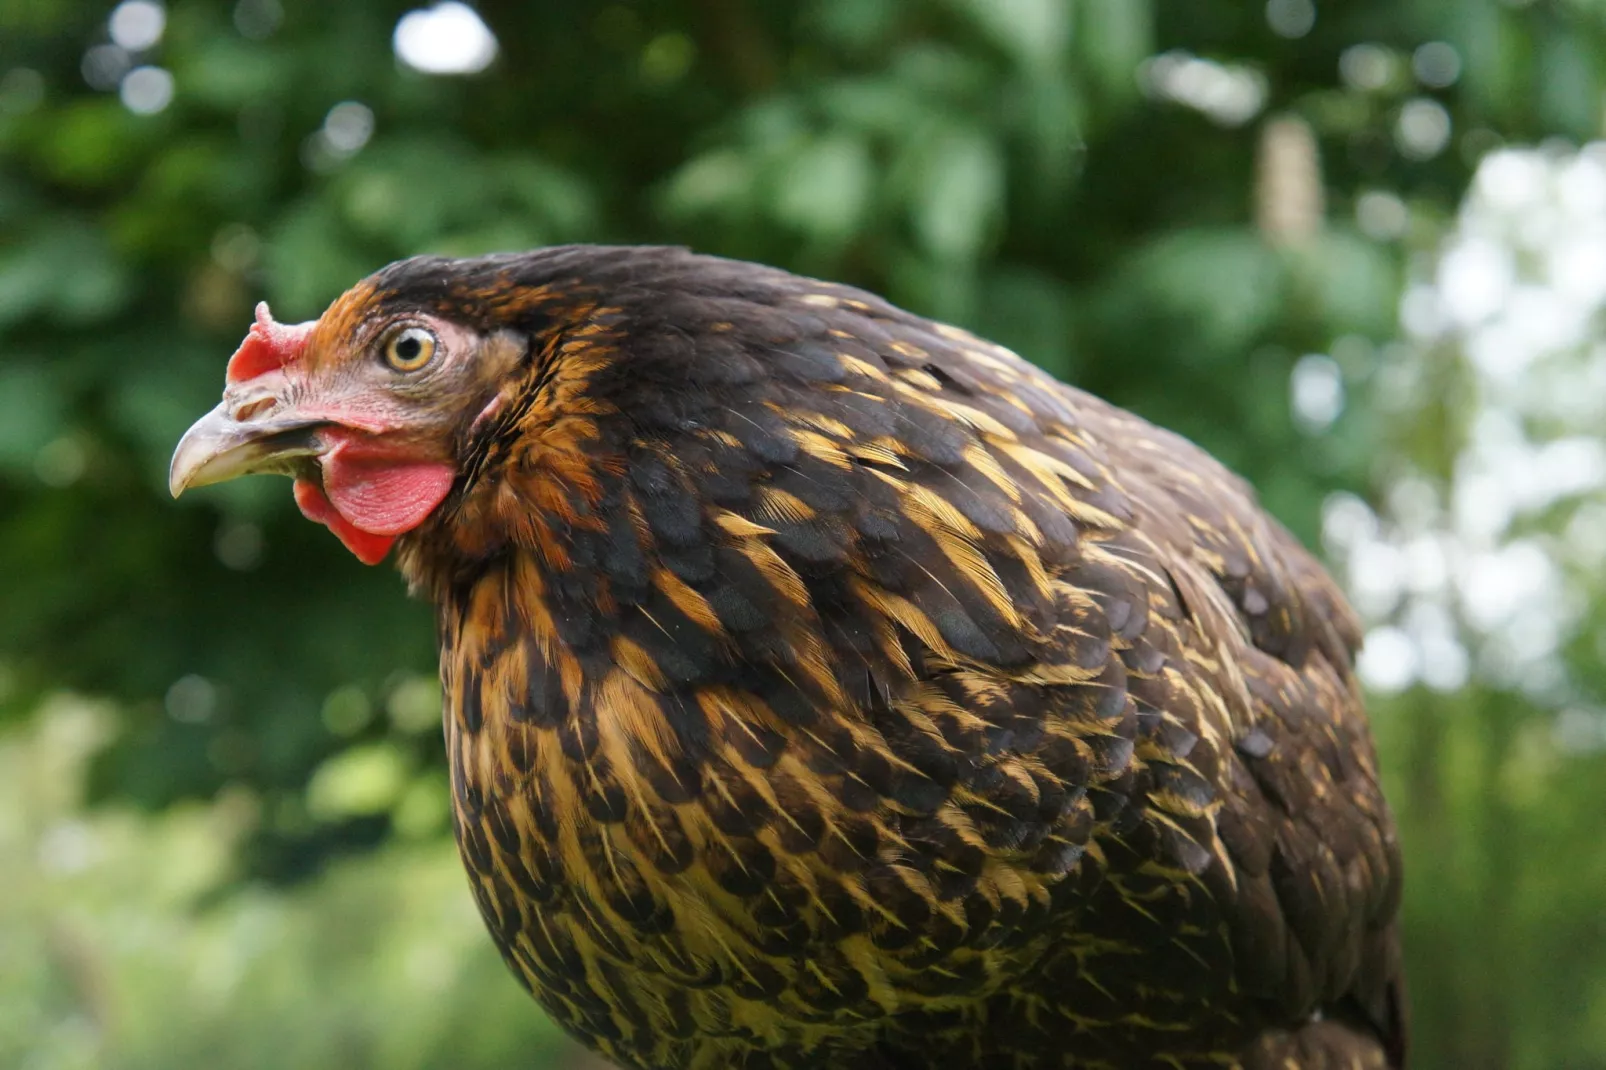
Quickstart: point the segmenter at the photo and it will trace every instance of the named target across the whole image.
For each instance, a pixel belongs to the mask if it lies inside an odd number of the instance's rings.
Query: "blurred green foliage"
[[[0,905],[0,1065],[35,1070],[218,1068],[222,1070],[358,1067],[417,1070],[558,1066],[579,1070],[571,1047],[508,976],[465,889],[460,863],[436,838],[407,837],[289,892],[258,887],[217,894],[231,872],[233,852],[258,818],[251,793],[231,789],[212,805],[180,804],[151,819],[111,806],[84,815],[78,790],[84,761],[116,727],[112,709],[58,698],[39,712],[33,732],[11,734],[0,746],[0,863],[10,875]]]
[[[1403,420],[1376,399],[1409,263],[1447,228],[1479,158],[1503,143],[1595,137],[1601,126],[1606,24],[1596,0],[1281,0],[1243,5],[1216,0],[679,0],[478,4],[501,49],[488,71],[464,77],[426,76],[397,62],[391,33],[409,5],[388,0],[196,0],[170,7],[159,42],[132,57],[107,44],[109,5],[70,0],[0,0],[0,717],[20,722],[61,691],[101,697],[85,802],[113,808],[119,855],[89,877],[0,892],[0,926],[18,910],[102,912],[64,946],[31,949],[66,964],[141,925],[183,925],[179,935],[106,949],[100,984],[139,994],[104,1066],[508,1066],[548,1036],[483,944],[430,951],[456,971],[409,990],[386,964],[434,930],[426,909],[469,909],[451,883],[428,608],[409,601],[388,569],[365,570],[294,510],[284,483],[258,478],[170,503],[164,469],[178,434],[216,399],[224,362],[263,296],[283,321],[307,318],[367,271],[412,252],[464,254],[566,241],[673,242],[859,284],[1010,345],[1055,373],[1192,437],[1255,482],[1268,506],[1313,545],[1334,490],[1374,498],[1402,462],[1447,477],[1463,434],[1455,393]],[[1423,1067],[1606,1067],[1604,853],[1589,847],[1603,764],[1594,755],[1536,758],[1551,710],[1477,683],[1454,695],[1409,691],[1378,708],[1411,862],[1409,921]],[[33,1051],[33,1066],[99,1065],[40,1046],[47,1021],[97,1023],[92,990],[0,965],[0,993],[35,992],[33,1019],[0,1016],[0,1062]],[[1316,434],[1290,412],[1290,370],[1310,352],[1334,354],[1352,404]],[[194,1003],[168,1049],[138,1033],[193,996],[181,972],[215,960],[242,975],[210,1011]],[[0,809],[42,807],[37,844],[74,825],[75,788],[48,806],[49,778],[5,776]],[[154,111],[119,91],[120,63],[170,71],[173,99]],[[1279,172],[1270,116],[1295,116],[1293,171]],[[47,716],[0,757],[26,773],[31,765]],[[1320,185],[1300,187],[1302,131],[1319,149]],[[307,886],[269,891],[325,871],[332,856],[374,851]],[[48,935],[10,924],[0,937],[48,943]]]

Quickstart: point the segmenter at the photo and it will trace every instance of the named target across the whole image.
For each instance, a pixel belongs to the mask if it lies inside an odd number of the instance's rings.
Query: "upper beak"
[[[272,414],[263,419],[236,420],[227,398],[187,430],[176,449],[170,465],[169,489],[175,499],[188,488],[218,483],[246,474],[268,472],[294,475],[299,459],[319,455],[325,449],[316,432],[328,421],[296,416],[290,413]]]

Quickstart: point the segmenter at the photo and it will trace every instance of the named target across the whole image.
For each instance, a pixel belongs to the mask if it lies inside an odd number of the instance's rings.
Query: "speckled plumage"
[[[560,1024],[611,1058],[633,1067],[1241,1067],[1245,1070],[1401,1067],[1404,1044],[1396,922],[1401,866],[1351,665],[1357,625],[1335,584],[1235,478],[1191,444],[1047,376],[1003,349],[848,288],[676,250],[575,247],[473,261],[411,260],[385,269],[330,311],[347,324],[421,307],[521,351],[495,419],[462,434],[460,480],[443,506],[399,544],[404,572],[437,606],[456,832],[481,911],[508,964]]]

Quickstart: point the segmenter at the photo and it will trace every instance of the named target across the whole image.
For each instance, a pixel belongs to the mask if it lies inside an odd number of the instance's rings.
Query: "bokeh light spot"
[[[1267,0],[1265,15],[1268,25],[1274,33],[1283,38],[1294,39],[1306,36],[1314,26],[1317,14],[1315,4],[1310,0]]]
[[[242,35],[253,40],[260,40],[268,37],[279,27],[283,18],[283,11],[279,0],[239,0],[234,9],[233,17],[236,28]]]
[[[174,94],[174,82],[172,74],[161,67],[143,66],[130,71],[122,80],[119,93],[124,106],[136,114],[146,115],[158,113],[168,106]]]
[[[107,91],[118,88],[124,75],[128,73],[133,64],[132,58],[126,50],[114,44],[103,44],[88,48],[79,67],[86,83],[93,89]]]
[[[1444,88],[1456,83],[1461,71],[1461,58],[1455,48],[1446,42],[1434,41],[1422,45],[1413,53],[1412,62],[1413,74],[1422,85],[1431,88]]]
[[[1414,160],[1426,160],[1438,155],[1449,142],[1452,127],[1450,115],[1444,107],[1436,101],[1426,98],[1417,98],[1407,102],[1402,108],[1396,126],[1396,142],[1404,155]]]
[[[1363,233],[1377,241],[1392,241],[1404,236],[1409,224],[1409,210],[1401,198],[1388,191],[1373,190],[1363,193],[1357,200],[1355,209],[1356,221]]]
[[[1342,370],[1337,361],[1324,354],[1307,354],[1299,359],[1290,374],[1290,403],[1295,420],[1303,430],[1312,433],[1324,431],[1332,425],[1342,413],[1345,402],[1345,390]]]
[[[643,50],[640,61],[640,69],[643,80],[654,86],[665,86],[678,81],[687,74],[695,58],[695,45],[689,37],[680,33],[666,33],[653,38]]]
[[[1246,67],[1224,65],[1177,49],[1147,59],[1140,67],[1140,82],[1151,97],[1169,100],[1193,108],[1223,126],[1240,126],[1258,114],[1265,104],[1267,89],[1264,76]]]
[[[164,704],[169,717],[181,723],[195,724],[207,722],[217,710],[217,688],[211,681],[199,675],[189,674],[178,679],[167,690]]]
[[[115,44],[131,52],[137,52],[150,49],[160,41],[165,28],[166,15],[163,6],[150,0],[126,0],[114,9],[108,21],[108,33]]]
[[[214,552],[221,564],[234,571],[246,572],[255,569],[261,562],[265,547],[264,535],[260,526],[250,521],[233,521],[222,524],[214,538]]]
[[[1340,57],[1339,64],[1340,77],[1347,86],[1353,89],[1368,92],[1374,92],[1386,88],[1394,79],[1397,68],[1397,58],[1388,48],[1372,43],[1363,43],[1346,48]]]
[[[427,74],[471,74],[485,70],[495,58],[498,48],[494,34],[473,9],[455,0],[447,0],[427,8],[409,12],[398,21],[393,38],[394,52],[405,65]]]
[[[1357,659],[1356,670],[1363,683],[1372,690],[1383,693],[1397,693],[1407,688],[1417,679],[1419,670],[1419,654],[1416,645],[1405,631],[1395,626],[1387,625],[1369,630]]]
[[[362,103],[347,100],[332,107],[327,115],[322,130],[323,136],[330,150],[342,155],[351,155],[361,149],[372,136],[375,122],[372,110]]]
[[[336,689],[327,696],[322,707],[322,720],[327,729],[337,736],[348,737],[357,734],[372,721],[373,710],[366,694],[361,688],[354,685],[348,685]]]
[[[442,696],[438,679],[431,675],[414,675],[404,679],[393,688],[386,701],[386,709],[393,727],[407,734],[416,734],[426,731],[439,731],[442,718]]]
[[[86,472],[88,465],[88,453],[82,442],[76,437],[68,435],[57,438],[39,449],[34,461],[35,475],[46,485],[55,488],[66,488],[77,482]]]

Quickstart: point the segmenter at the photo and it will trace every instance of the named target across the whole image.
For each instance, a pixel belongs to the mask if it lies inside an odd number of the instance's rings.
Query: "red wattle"
[[[444,464],[399,461],[395,459],[356,455],[338,446],[323,456],[323,490],[342,516],[364,531],[380,535],[398,535],[416,528],[445,498],[455,478],[454,468]]]
[[[385,558],[397,536],[372,534],[355,527],[341,515],[316,482],[306,479],[295,479],[294,494],[297,505],[307,519],[326,525],[358,560],[367,565],[377,565]]]
[[[344,428],[331,427],[320,433],[332,443],[321,456],[322,484],[299,478],[295,484],[296,502],[305,516],[328,527],[359,560],[374,565],[383,559],[398,536],[419,526],[448,494],[455,479],[455,469],[444,463],[411,460]]]

